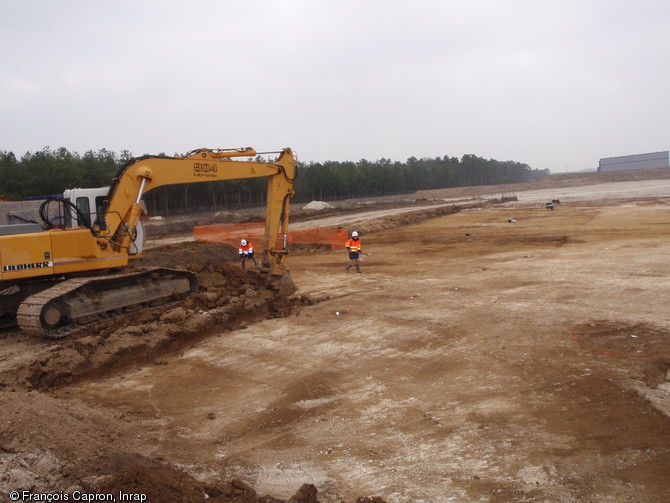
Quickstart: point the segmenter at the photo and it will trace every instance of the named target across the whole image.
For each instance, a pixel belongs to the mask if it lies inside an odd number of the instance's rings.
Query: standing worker
[[[252,243],[244,239],[242,239],[240,243],[239,252],[241,263],[242,269],[245,269],[245,262],[247,258],[251,258],[256,268],[260,268],[260,265],[255,258]]]
[[[349,272],[350,268],[354,265],[356,266],[356,271],[359,273],[363,272],[360,269],[360,264],[361,242],[358,235],[358,231],[353,231],[351,234],[351,238],[344,244],[349,253],[350,264],[346,265],[346,272]]]

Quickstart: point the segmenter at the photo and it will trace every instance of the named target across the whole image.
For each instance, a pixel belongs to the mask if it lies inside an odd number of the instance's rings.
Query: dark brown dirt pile
[[[318,503],[318,490],[313,484],[303,484],[289,500],[280,499],[267,495],[259,496],[253,488],[239,479],[217,485],[202,484],[189,475],[171,466],[154,463],[147,465],[137,464],[106,480],[96,487],[89,488],[99,494],[119,494],[119,492],[139,494],[145,494],[148,501],[179,503],[203,503],[207,502],[218,503]],[[383,499],[376,497],[361,497],[356,500],[357,503],[385,503]]]
[[[25,363],[10,377],[0,376],[0,383],[11,384],[12,378],[18,379],[19,384],[34,388],[48,388],[107,373],[145,362],[150,362],[166,352],[172,352],[206,338],[214,327],[219,331],[223,328],[232,329],[260,319],[289,316],[301,305],[315,303],[310,299],[303,297],[287,297],[285,291],[280,291],[280,281],[277,277],[241,269],[238,263],[229,261],[238,259],[236,250],[228,245],[214,245],[206,243],[183,243],[151,250],[135,266],[163,266],[189,269],[197,274],[201,290],[181,303],[140,310],[107,319],[83,328],[65,339],[54,342],[47,353],[39,352],[34,360]]]
[[[170,465],[151,463],[146,465],[136,464],[109,478],[98,486],[88,489],[98,494],[113,494],[126,493],[147,495],[147,501],[179,503],[197,503],[201,502],[224,503],[285,503],[285,501],[269,496],[259,496],[253,488],[242,481],[237,479],[217,485],[206,485],[199,482],[194,478]],[[296,503],[317,503],[316,496],[317,492],[315,486],[304,484],[289,501]]]
[[[221,261],[233,263],[237,263],[239,258],[237,249],[230,245],[222,243],[184,242],[151,249],[144,252],[142,257],[130,264],[141,267],[150,266],[192,269],[194,267],[198,268],[213,264]]]

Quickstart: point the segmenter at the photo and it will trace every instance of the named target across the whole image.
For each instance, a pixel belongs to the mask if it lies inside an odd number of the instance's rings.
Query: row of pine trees
[[[373,197],[406,193],[427,189],[528,182],[546,176],[550,171],[531,169],[527,164],[511,161],[499,161],[471,155],[461,157],[411,158],[404,162],[382,159],[375,161],[362,160],[356,161],[298,162],[294,202],[299,203],[314,200],[331,201],[341,199]],[[0,193],[5,199],[20,200],[27,197],[60,194],[67,188],[107,186],[132,156],[127,150],[119,154],[104,149],[80,154],[62,148],[54,150],[46,148],[38,152],[27,153],[18,159],[12,152],[0,151]],[[265,179],[241,179],[160,187],[148,193],[144,198],[150,214],[172,215],[182,213],[208,212],[261,206],[265,205],[266,183]],[[259,157],[255,158],[261,163],[273,160]]]

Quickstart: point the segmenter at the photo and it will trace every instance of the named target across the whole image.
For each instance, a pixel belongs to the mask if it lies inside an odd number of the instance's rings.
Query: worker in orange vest
[[[355,265],[357,273],[361,273],[360,265],[361,243],[357,230],[351,233],[351,237],[345,244],[346,249],[348,250],[350,262],[346,267],[346,272],[349,272],[350,268]]]
[[[260,264],[258,262],[255,258],[252,243],[246,240],[247,239],[242,239],[240,243],[239,252],[240,259],[241,261],[241,265],[242,269],[245,269],[245,262],[247,258],[251,258],[256,268],[260,268]]]

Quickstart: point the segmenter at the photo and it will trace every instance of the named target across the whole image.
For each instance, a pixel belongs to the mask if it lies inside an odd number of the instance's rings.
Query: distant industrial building
[[[606,158],[601,158],[596,172],[607,172],[627,170],[670,168],[670,151],[663,151],[661,152],[648,153]]]

